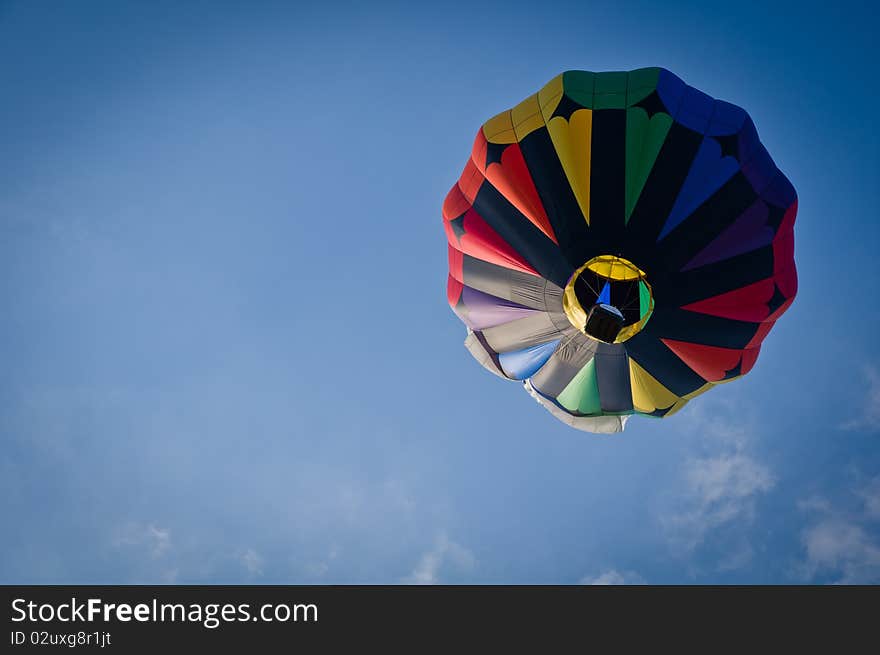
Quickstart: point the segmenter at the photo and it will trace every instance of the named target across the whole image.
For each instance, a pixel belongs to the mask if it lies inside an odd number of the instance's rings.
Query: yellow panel
[[[523,101],[510,111],[516,136],[518,141],[522,141],[528,134],[545,125],[538,101],[538,94],[534,94]]]
[[[586,313],[577,298],[574,286],[574,280],[576,280],[578,274],[577,272],[566,286],[563,293],[563,309],[571,324],[583,333],[586,320]]]
[[[629,362],[633,407],[639,412],[650,413],[656,410],[669,408],[682,399],[671,392],[632,359],[630,357]]]
[[[684,407],[689,401],[684,399],[682,399],[675,403],[673,407],[663,415],[663,419],[664,418],[668,417],[676,413]]]
[[[586,266],[590,270],[607,279],[622,281],[628,281],[645,278],[646,274],[640,269],[627,260],[611,255],[602,255],[592,259]]]
[[[717,383],[706,383],[694,391],[684,396],[674,404],[672,408],[664,414],[664,418],[671,416],[680,410],[691,400],[715,387]]]
[[[590,224],[590,180],[592,117],[592,111],[588,109],[580,109],[572,113],[568,122],[561,115],[551,119],[548,124],[548,130],[559,158],[586,222]]]
[[[509,144],[517,141],[516,134],[514,129],[510,109],[495,116],[487,121],[483,126],[483,133],[488,142],[499,144]]]
[[[714,387],[715,384],[708,382],[691,393],[684,395],[683,398],[687,400],[691,400]]]
[[[547,123],[561,100],[563,93],[563,77],[561,73],[555,77],[542,88],[538,93],[538,100],[545,124]]]
[[[544,114],[551,115],[562,98],[563,92],[562,75],[558,75],[545,85],[538,93],[531,96],[519,104],[511,110],[505,111],[488,120],[483,126],[483,134],[489,142],[499,144],[507,144],[520,141],[531,132],[545,125]]]

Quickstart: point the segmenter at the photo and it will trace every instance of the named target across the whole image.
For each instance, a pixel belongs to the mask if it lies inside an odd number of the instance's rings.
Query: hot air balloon
[[[466,348],[482,366],[502,378],[521,381],[528,393],[556,417],[574,428],[595,432],[619,432],[631,414],[666,418],[712,387],[742,377],[754,366],[764,338],[794,299],[797,289],[793,233],[797,204],[795,190],[760,142],[753,122],[743,109],[700,92],[663,68],[647,68],[624,72],[565,71],[515,107],[488,120],[479,130],[463,173],[446,197],[442,210],[449,252],[448,302],[467,327]]]

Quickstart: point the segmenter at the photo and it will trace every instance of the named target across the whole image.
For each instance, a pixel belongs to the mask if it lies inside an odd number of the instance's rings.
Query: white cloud
[[[737,540],[729,549],[727,553],[718,561],[717,568],[718,572],[727,572],[742,569],[751,563],[754,556],[754,549],[747,539],[743,538]]]
[[[743,511],[740,500],[750,498],[757,493],[769,490],[773,485],[773,480],[767,468],[741,452],[709,458],[691,460],[686,467],[686,478],[690,488],[702,507],[719,522],[723,522]]]
[[[259,553],[251,548],[247,548],[241,556],[241,562],[244,567],[251,576],[263,576],[263,560]]]
[[[771,470],[751,453],[751,446],[760,430],[760,421],[739,391],[725,388],[687,407],[679,420],[687,452],[702,451],[700,455],[685,455],[678,481],[664,497],[665,507],[659,511],[659,521],[665,529],[669,545],[687,557],[717,531],[727,530],[725,542],[719,544],[717,568],[721,571],[729,571],[746,566],[753,556],[753,549],[741,528],[754,522],[758,499],[775,486],[775,478]]]
[[[332,562],[338,558],[340,550],[338,546],[334,544],[330,549],[327,555],[324,559],[317,561],[313,561],[305,565],[304,569],[306,574],[310,577],[323,577],[330,569]]]
[[[863,527],[853,522],[829,517],[820,521],[804,532],[803,539],[807,557],[807,568],[810,578],[823,571],[835,572],[840,576],[835,582],[839,584],[870,584],[880,582],[880,546],[869,535]]]
[[[774,479],[768,468],[743,452],[732,452],[704,458],[692,458],[686,463],[684,471],[684,492],[680,498],[677,510],[663,518],[672,540],[682,544],[686,550],[691,550],[703,542],[708,532],[736,521],[751,522],[754,517],[756,501],[760,495],[770,490],[774,485]]]
[[[443,532],[437,539],[431,549],[423,554],[413,571],[402,581],[406,584],[428,585],[439,584],[441,573],[448,571],[466,572],[472,570],[475,564],[475,558],[470,551],[448,538]]]
[[[164,528],[152,523],[129,522],[117,528],[110,541],[111,546],[123,557],[131,557],[132,582],[139,584],[177,584],[179,577],[178,555],[172,540],[172,532],[170,528]]]
[[[610,569],[594,577],[584,577],[579,584],[586,585],[641,585],[646,584],[645,580],[637,573],[632,571],[625,571],[621,572],[614,569]]]
[[[867,392],[864,398],[859,414],[841,425],[842,430],[858,430],[863,429],[873,432],[880,431],[880,369],[873,365],[866,365],[863,372],[867,386]]]
[[[857,493],[864,503],[864,512],[868,518],[880,520],[880,475],[868,483],[861,489]]]
[[[685,433],[714,448],[730,448],[741,450],[749,443],[758,428],[757,420],[742,393],[728,393],[720,395],[721,391],[727,392],[734,391],[725,387],[713,392],[688,405],[677,419]]]
[[[158,559],[165,555],[171,547],[171,530],[167,528],[160,528],[153,524],[129,523],[119,529],[113,539],[113,545],[118,548],[123,547],[144,547],[153,559]]]
[[[802,532],[802,542],[805,552],[805,560],[798,568],[800,577],[809,581],[821,574],[832,576],[832,581],[837,584],[880,584],[880,539],[875,531],[871,531],[871,524],[880,521],[880,475],[856,491],[854,495],[862,501],[856,509],[850,512],[823,499],[811,499],[798,505],[814,516],[813,522]]]

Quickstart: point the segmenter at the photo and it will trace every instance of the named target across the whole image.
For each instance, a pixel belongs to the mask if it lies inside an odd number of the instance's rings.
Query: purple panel
[[[539,310],[531,309],[510,301],[487,294],[467,286],[463,286],[460,305],[464,304],[464,309],[459,315],[470,328],[476,330],[481,330],[503,324],[531,315]]]
[[[764,147],[760,144],[753,151],[752,155],[747,160],[743,158],[742,169],[743,173],[753,188],[760,196],[778,174],[778,170]]]
[[[772,241],[774,234],[773,229],[766,225],[768,214],[768,207],[762,200],[758,200],[747,209],[735,222],[726,229],[681,270],[693,269],[768,245]]]
[[[740,160],[744,162],[751,160],[762,147],[753,122],[747,115],[739,135]]]
[[[777,169],[777,174],[770,185],[762,192],[762,197],[774,205],[787,209],[796,199],[796,193],[790,181]]]

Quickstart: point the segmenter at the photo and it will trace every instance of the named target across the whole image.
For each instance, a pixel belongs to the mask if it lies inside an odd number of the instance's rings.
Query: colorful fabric
[[[581,429],[608,431],[606,416],[669,416],[705,390],[746,374],[755,364],[763,339],[796,296],[797,282],[793,250],[797,202],[794,187],[772,162],[745,110],[696,90],[665,69],[649,68],[626,72],[564,72],[511,110],[489,119],[477,133],[470,160],[444,202],[443,215],[449,250],[448,302],[469,329],[467,348],[484,367],[505,378],[523,380],[529,393],[561,420]],[[605,344],[584,331],[583,317],[599,301],[616,307],[627,321],[615,342]]]

